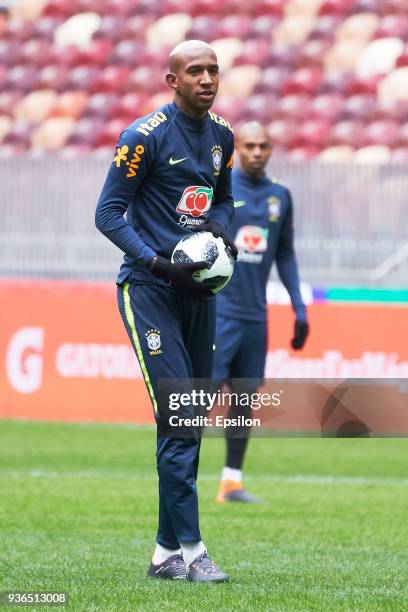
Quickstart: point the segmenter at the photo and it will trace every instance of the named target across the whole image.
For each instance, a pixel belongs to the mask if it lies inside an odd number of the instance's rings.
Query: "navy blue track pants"
[[[215,332],[215,299],[201,300],[179,294],[170,287],[157,285],[144,285],[125,282],[118,289],[118,304],[127,332],[135,350],[154,409],[156,420],[160,418],[160,395],[158,391],[158,379],[170,379],[212,378],[213,348]],[[201,440],[199,436],[182,438],[157,436],[157,467],[159,478],[159,516],[157,542],[170,549],[178,549],[180,543],[200,541],[197,490],[196,484]],[[168,406],[161,407],[168,413]]]

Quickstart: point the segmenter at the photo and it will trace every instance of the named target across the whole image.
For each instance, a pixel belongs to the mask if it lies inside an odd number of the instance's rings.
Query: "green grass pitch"
[[[70,596],[69,610],[108,611],[285,610],[291,611],[318,610],[408,610],[408,464],[407,459],[408,439],[252,439],[246,465],[246,487],[265,501],[259,506],[217,506],[214,501],[224,450],[222,439],[206,439],[203,443],[199,484],[201,529],[211,557],[231,576],[230,584],[204,585],[148,580],[145,575],[154,544],[157,500],[154,454],[155,436],[152,428],[84,424],[80,425],[0,421],[0,590],[67,591]]]

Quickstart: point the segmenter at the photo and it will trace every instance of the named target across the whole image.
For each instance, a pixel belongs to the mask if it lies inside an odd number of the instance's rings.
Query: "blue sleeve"
[[[231,173],[233,165],[234,141],[232,133],[227,151],[227,155],[220,173],[215,193],[214,202],[209,215],[209,221],[214,222],[226,229],[231,222],[234,212],[234,203],[232,194],[231,179]]]
[[[95,221],[96,227],[120,249],[135,259],[145,263],[156,254],[142,239],[136,229],[127,222],[124,216],[131,200],[135,198],[138,189],[146,176],[154,155],[152,136],[147,144],[147,137],[128,129],[121,134],[116,150],[116,154],[110,168],[96,207]]]
[[[297,320],[307,320],[306,308],[303,302],[300,291],[300,286],[294,246],[293,206],[291,197],[289,192],[287,192],[288,203],[288,207],[282,224],[276,256],[276,262],[279,276],[289,294]]]

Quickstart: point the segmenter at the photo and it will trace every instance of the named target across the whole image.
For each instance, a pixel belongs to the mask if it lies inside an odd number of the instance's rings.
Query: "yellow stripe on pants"
[[[153,405],[154,413],[158,412],[156,399],[154,393],[144,359],[140,343],[135,324],[134,315],[131,306],[129,291],[129,283],[125,283],[123,287],[124,309],[127,322],[131,331],[133,341],[136,348],[136,352],[143,376],[146,385]]]

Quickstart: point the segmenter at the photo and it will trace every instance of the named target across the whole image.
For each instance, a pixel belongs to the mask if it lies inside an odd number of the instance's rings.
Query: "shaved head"
[[[216,58],[214,50],[208,43],[200,40],[188,40],[177,45],[171,52],[169,56],[169,68],[172,73],[177,73],[180,67],[187,59],[195,57],[203,53],[213,53]]]
[[[250,121],[243,124],[239,129],[237,133],[236,148],[242,170],[254,178],[260,178],[263,174],[272,152],[272,147],[270,137],[265,127],[257,121]]]
[[[270,138],[268,133],[265,127],[260,122],[256,121],[248,121],[241,125],[237,133],[237,139],[242,141],[255,139],[261,139],[265,140],[269,142]]]
[[[219,68],[216,54],[210,45],[200,40],[189,40],[181,43],[172,50],[169,57],[169,72],[166,76],[167,83],[174,92],[176,105],[183,111],[195,117],[204,118],[212,105],[218,89],[219,81]]]

